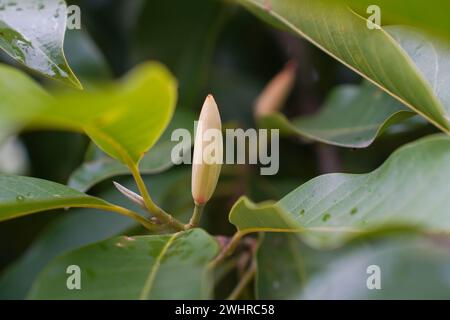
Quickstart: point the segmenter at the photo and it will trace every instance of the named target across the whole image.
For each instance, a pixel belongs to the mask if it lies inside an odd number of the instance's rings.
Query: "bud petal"
[[[194,152],[192,170],[192,194],[195,204],[200,205],[204,205],[211,197],[216,187],[217,183],[219,177],[223,159],[223,139],[221,129],[221,121],[219,111],[216,103],[212,95],[208,95],[203,105],[200,115],[197,127],[194,146]]]
[[[276,75],[266,86],[258,98],[255,105],[255,117],[258,118],[268,115],[280,110],[290,93],[294,85],[297,67],[297,63],[295,61],[291,61],[286,64],[283,70]]]

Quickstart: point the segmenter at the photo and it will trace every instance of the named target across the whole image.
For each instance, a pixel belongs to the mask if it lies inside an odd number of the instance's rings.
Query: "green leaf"
[[[2,84],[0,87],[0,143],[7,136],[21,129],[25,123],[44,108],[46,104],[51,103],[51,97],[37,84],[28,76],[22,72],[12,67],[0,64],[0,81]]]
[[[112,78],[112,72],[105,57],[89,34],[85,28],[81,30],[67,30],[65,37],[64,47],[68,61],[70,61],[71,67],[83,84],[83,86],[89,90],[91,86],[95,86],[96,82],[108,80]]]
[[[67,7],[65,1],[55,0],[28,0],[16,1],[0,0],[0,48],[13,58],[25,66],[50,78],[61,81],[77,88],[81,89],[82,86],[68,65],[63,52],[63,44],[66,27],[67,13]]]
[[[450,23],[447,14],[450,10],[450,3],[445,1],[435,0],[426,1],[418,0],[409,0],[407,6],[403,0],[345,0],[349,5],[362,13],[365,13],[369,5],[378,5],[381,9],[382,23],[410,25],[415,26],[438,35],[446,40],[450,40]]]
[[[14,108],[9,108],[7,104],[1,107],[2,116],[9,122],[25,124],[32,128],[40,128],[70,130],[86,133],[105,152],[129,166],[138,163],[146,151],[152,147],[160,137],[170,120],[174,111],[177,96],[176,89],[176,82],[168,70],[160,64],[155,62],[148,62],[135,68],[118,84],[114,84],[100,91],[90,92],[66,92],[60,93],[53,99],[42,99],[41,90],[36,89],[29,94],[23,94],[31,98],[23,103],[13,102],[18,99],[16,93],[23,93],[23,88],[35,87],[32,80],[16,73],[10,72],[8,68],[0,68],[0,77],[15,76],[7,81],[13,83],[17,77],[21,82],[22,88],[14,87],[15,91],[10,93],[6,91],[2,93]],[[37,90],[40,95],[34,94]]]
[[[397,239],[388,239],[369,245],[362,246],[338,258],[331,263],[327,264],[325,270],[314,275],[310,280],[300,297],[302,299],[360,299],[364,300],[371,299],[447,299],[450,291],[450,284],[448,280],[450,275],[450,256],[444,243],[411,236],[405,236]],[[368,266],[376,266],[380,268],[380,290],[374,289],[370,290],[366,287],[368,281],[372,283],[369,278],[374,271],[368,272]]]
[[[369,146],[386,128],[407,118],[414,114],[397,101],[367,82],[360,86],[354,85],[342,85],[333,90],[318,114],[289,120],[280,113],[267,116],[260,120],[260,125],[266,128],[278,128],[283,132],[289,135],[297,135],[325,143],[344,147],[357,148],[363,148]]]
[[[171,141],[171,135],[173,131],[179,128],[184,128],[193,133],[193,127],[195,118],[191,112],[178,110],[175,114],[170,124],[164,133],[155,145],[143,158],[140,162],[139,166],[141,174],[155,174],[167,170],[173,166],[171,155],[173,148],[178,142],[176,141]],[[84,163],[74,171],[69,180],[69,186],[81,191],[85,191],[89,189],[94,185],[106,179],[116,176],[130,174],[130,170],[125,166],[106,155],[98,149],[89,150]]]
[[[450,128],[448,117],[450,113],[450,104],[446,91],[439,88],[450,86],[450,79],[446,70],[450,53],[449,47],[437,39],[423,36],[419,31],[405,27],[391,26],[384,29],[368,29],[366,23],[366,18],[358,15],[343,3],[337,4],[326,0],[308,1],[286,0],[238,0],[243,4],[259,15],[282,24],[295,33],[303,37],[348,67],[368,79],[412,109],[422,115],[442,130],[448,133]]]
[[[38,236],[26,250],[22,256],[4,269],[0,276],[0,299],[25,299],[33,282],[41,270],[52,260],[63,253],[80,247],[89,244],[103,240],[113,236],[124,234],[137,225],[135,221],[121,215],[111,214],[105,214],[104,211],[92,209],[74,209],[55,218]]]
[[[89,208],[71,209],[66,213],[59,214],[38,236],[19,259],[0,272],[0,299],[25,299],[35,279],[42,270],[51,260],[64,253],[98,241],[104,240],[113,236],[133,234],[138,231],[131,232],[139,225],[136,221],[117,214],[108,214],[101,210]],[[189,189],[183,187],[182,190],[189,195],[189,207],[184,210],[175,204],[174,197],[179,203],[180,193],[173,188],[185,185],[182,181],[190,182],[190,170],[170,170],[162,174],[144,177],[146,184],[150,186],[159,186],[151,191],[154,201],[174,214],[177,218],[188,219],[192,211],[192,202]],[[109,202],[128,208],[132,203],[110,185],[111,189],[106,192],[102,192],[99,197]],[[127,179],[120,182],[129,189],[135,188],[135,183],[133,179]],[[138,233],[143,231],[139,228]],[[138,213],[139,208],[135,207]]]
[[[60,184],[35,178],[0,174],[0,221],[8,220],[36,212],[69,207],[88,207],[107,208],[111,205],[102,200],[88,195]]]
[[[310,260],[305,258],[306,254],[298,248],[298,242],[295,236],[290,234],[264,234],[264,237],[257,251],[256,260],[257,258],[257,269],[255,285],[256,295],[258,299],[289,299],[299,291],[306,284],[306,278],[305,263]]]
[[[189,231],[168,235],[128,237],[114,238],[73,251],[56,259],[42,272],[33,286],[30,295],[30,299],[203,299],[210,298],[212,287],[210,275],[207,271],[207,264],[218,254],[218,243],[202,229],[194,229]],[[81,280],[82,290],[68,290],[66,285],[67,279],[66,269],[70,265],[78,265],[81,270]]]
[[[272,234],[266,236],[258,250],[257,296],[261,299],[415,299],[446,299],[450,290],[450,285],[448,281],[450,274],[450,255],[445,247],[445,242],[438,239],[431,239],[412,234],[395,234],[382,238],[364,239],[338,250],[324,251],[315,250],[306,246],[293,235]],[[379,266],[381,275],[381,290],[368,290],[367,281],[374,271],[368,272],[368,268],[372,265]]]
[[[304,184],[286,196],[277,203],[266,203],[255,205],[245,197],[240,199],[231,210],[229,220],[243,233],[262,231],[287,232],[300,232],[307,242],[316,246],[336,246],[358,235],[388,228],[413,228],[428,232],[450,232],[450,208],[446,199],[450,199],[450,191],[447,187],[450,176],[450,138],[441,134],[424,138],[399,149],[379,168],[368,174],[329,174],[317,177]]]

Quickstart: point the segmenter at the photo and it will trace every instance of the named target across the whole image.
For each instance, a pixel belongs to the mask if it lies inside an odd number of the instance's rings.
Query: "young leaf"
[[[305,245],[293,235],[279,234],[266,235],[257,253],[258,269],[256,292],[259,299],[417,299],[444,299],[448,297],[450,286],[446,280],[450,274],[450,256],[444,242],[440,244],[438,239],[431,239],[413,234],[403,234],[399,233],[379,238],[366,239],[337,250],[315,250]],[[379,280],[380,290],[375,289],[369,290],[368,283],[371,288],[376,285],[377,267],[379,267]]]
[[[426,42],[419,31],[405,27],[389,26],[388,28],[368,29],[366,18],[358,15],[342,2],[337,3],[327,0],[306,1],[286,0],[238,0],[244,5],[264,18],[282,25],[311,42],[339,61],[366,78],[426,118],[435,125],[445,132],[450,132],[450,127],[448,117],[450,113],[450,102],[445,91],[439,88],[450,86],[450,81],[447,61],[450,56],[450,48],[439,40],[428,37]],[[423,52],[431,52],[434,54],[423,54]]]
[[[428,232],[450,232],[450,211],[447,200],[450,199],[450,191],[447,186],[450,175],[450,138],[441,134],[424,138],[399,149],[379,168],[369,174],[329,174],[317,177],[299,187],[275,204],[271,203],[256,205],[244,197],[235,204],[230,213],[230,221],[243,233],[258,231],[291,232],[300,232],[307,242],[316,246],[336,246],[356,235],[381,229],[397,227],[413,228]]]
[[[35,178],[0,174],[0,221],[8,220],[32,213],[54,209],[70,207],[101,207],[108,208],[109,204],[101,199],[90,196],[78,191],[53,182]]]
[[[207,268],[208,263],[218,254],[218,243],[202,229],[194,229],[190,231],[167,235],[128,237],[113,238],[71,252],[56,259],[45,268],[34,284],[29,296],[32,299],[191,299],[205,299],[211,297],[212,283]],[[68,265],[75,265],[80,266],[82,290],[68,290],[67,285],[68,276],[66,270]]]
[[[61,93],[52,99],[41,93],[32,80],[17,72],[11,72],[8,67],[0,67],[0,77],[12,76],[5,83],[14,83],[17,78],[24,87],[20,88],[8,84],[6,88],[13,86],[14,91],[9,92],[5,90],[0,91],[7,103],[0,103],[1,116],[5,118],[5,123],[27,124],[30,128],[41,128],[70,130],[87,133],[90,137],[100,148],[111,156],[128,165],[133,165],[138,163],[146,151],[155,144],[170,121],[174,111],[177,96],[176,89],[176,82],[168,70],[160,64],[155,62],[149,62],[135,68],[118,84],[113,85],[101,91],[89,92],[69,92]],[[18,97],[23,93],[27,100],[18,103]],[[31,94],[24,92],[24,88],[32,88]]]
[[[170,124],[156,144],[152,147],[151,152],[146,153],[139,164],[140,174],[155,174],[167,170],[173,166],[172,152],[173,148],[179,141],[171,141],[171,135],[173,131],[179,128],[183,128],[188,130],[192,134],[193,130],[194,118],[193,113],[181,110],[177,110]],[[94,185],[106,179],[116,176],[130,174],[130,170],[124,165],[106,155],[98,149],[90,149],[84,163],[71,174],[68,185],[71,187],[84,192],[91,188]],[[187,148],[183,152],[189,151]],[[192,147],[189,145],[189,149]]]
[[[127,75],[120,86],[114,86],[108,90],[100,92],[86,94],[78,92],[66,94],[57,97],[55,104],[51,105],[35,119],[33,124],[41,126],[59,127],[77,130],[83,129],[100,148],[111,156],[128,165],[139,163],[145,152],[155,144],[170,121],[174,111],[176,100],[176,83],[169,71],[159,63],[151,62],[142,65],[136,68]]]
[[[32,0],[10,1],[4,0],[0,0],[0,48],[13,58],[25,66],[50,78],[61,81],[77,88],[81,89],[82,86],[68,65],[63,52],[63,44],[66,27],[67,13],[67,9],[65,1],[57,0],[48,0],[44,1]]]
[[[21,129],[26,122],[33,118],[37,113],[42,111],[45,106],[51,102],[51,96],[28,76],[15,68],[5,65],[0,64],[0,81],[2,85],[0,87],[0,143],[7,136]]]
[[[289,135],[299,135],[314,140],[333,145],[352,148],[363,148],[369,146],[386,128],[415,114],[397,101],[367,82],[360,86],[354,85],[342,85],[336,88],[328,97],[324,105],[318,114],[289,120],[280,113],[269,115],[261,119],[259,125],[268,128],[278,128],[283,132]]]

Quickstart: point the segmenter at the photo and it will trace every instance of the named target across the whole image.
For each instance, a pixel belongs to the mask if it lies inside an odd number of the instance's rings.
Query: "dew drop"
[[[19,195],[16,197],[16,201],[19,202],[24,202],[25,201],[25,197],[23,195]]]

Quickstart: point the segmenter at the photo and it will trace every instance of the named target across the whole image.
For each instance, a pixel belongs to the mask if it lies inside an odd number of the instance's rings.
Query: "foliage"
[[[66,31],[68,10],[65,1],[25,0],[14,4],[0,0],[0,144],[14,136],[13,150],[23,143],[28,153],[30,170],[27,176],[11,172],[0,173],[0,240],[10,253],[0,259],[0,299],[210,299],[215,298],[310,299],[395,299],[445,298],[449,296],[450,172],[450,98],[448,94],[450,59],[448,19],[437,8],[431,17],[424,2],[412,1],[404,11],[398,1],[308,0],[198,0],[167,5],[164,1],[80,1],[83,29]],[[207,124],[197,128],[197,139],[204,129],[217,129],[220,133],[235,128],[280,129],[280,170],[276,176],[259,176],[260,168],[251,164],[209,164],[178,165],[193,150],[194,158],[207,149],[201,140],[193,139],[174,157],[173,131],[181,129],[193,136],[196,118]],[[380,28],[368,29],[366,6],[375,3],[383,9]],[[368,289],[368,268],[375,266],[382,271],[382,290]],[[69,289],[73,267],[81,269],[81,290]],[[1,154],[0,161],[16,161],[13,153]],[[121,18],[126,11],[132,22]],[[221,133],[219,155],[223,152]],[[113,36],[107,30],[118,30]]]

